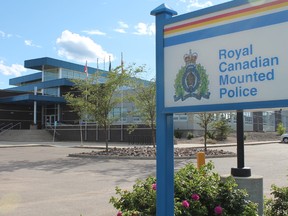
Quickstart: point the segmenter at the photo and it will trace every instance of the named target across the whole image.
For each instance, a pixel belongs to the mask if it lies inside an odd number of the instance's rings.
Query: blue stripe
[[[243,31],[272,25],[280,23],[287,22],[288,20],[288,10],[283,11],[272,14],[266,15],[259,17],[249,19],[232,23],[210,28],[205,29],[194,32],[184,34],[164,39],[164,47],[168,47],[171,46],[200,40],[214,37]]]
[[[172,113],[193,112],[202,112],[221,111],[238,110],[257,109],[276,108],[287,107],[288,105],[288,100],[271,100],[273,101],[268,101],[250,102],[234,103],[220,104],[200,105],[191,106],[173,107],[169,107],[165,108],[163,112],[166,113]]]

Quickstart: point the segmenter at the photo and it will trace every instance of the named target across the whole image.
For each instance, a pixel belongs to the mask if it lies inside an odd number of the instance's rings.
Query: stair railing
[[[1,128],[0,129],[1,133],[0,131],[0,135],[6,132],[7,131],[12,129],[18,126],[19,126],[19,129],[21,129],[21,124],[22,126],[21,122],[19,122],[15,124],[11,123],[10,123],[6,125]]]

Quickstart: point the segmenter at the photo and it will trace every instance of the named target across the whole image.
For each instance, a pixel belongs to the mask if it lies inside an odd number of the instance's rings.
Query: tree
[[[221,141],[226,140],[228,136],[231,131],[231,128],[229,124],[228,125],[228,121],[223,114],[222,114],[219,120],[213,123],[213,126],[216,131],[216,135],[215,136],[216,140],[220,140]]]
[[[152,81],[144,83],[139,83],[139,81],[134,83],[135,87],[130,97],[131,101],[134,102],[135,107],[137,111],[137,113],[145,124],[151,128],[151,134],[153,147],[155,147],[155,137],[156,115],[156,85],[155,81],[152,80]]]
[[[202,113],[198,114],[198,120],[199,118],[200,122],[198,122],[198,125],[202,128],[204,129],[204,149],[206,153],[207,149],[207,143],[208,131],[209,125],[213,122],[214,118],[214,113]]]
[[[114,116],[110,115],[110,113],[115,106],[121,102],[122,98],[116,95],[120,87],[129,83],[130,77],[129,71],[124,70],[122,66],[119,66],[107,72],[97,72],[89,78],[85,80],[73,80],[75,85],[73,88],[78,92],[76,93],[71,92],[65,95],[65,98],[69,105],[78,113],[79,117],[87,114],[91,118],[101,127],[103,127],[105,136],[106,151],[108,151],[108,131],[112,123],[116,120]]]
[[[67,103],[77,115],[78,117],[80,127],[81,141],[82,143],[82,126],[81,121],[83,120],[87,121],[88,112],[87,107],[87,91],[89,82],[83,80],[75,79],[76,80],[71,80],[73,81],[75,85],[72,87],[71,91],[64,95],[64,97],[67,102]]]
[[[285,133],[286,129],[284,126],[285,125],[281,122],[279,122],[277,126],[277,129],[276,130],[278,135],[281,135]]]

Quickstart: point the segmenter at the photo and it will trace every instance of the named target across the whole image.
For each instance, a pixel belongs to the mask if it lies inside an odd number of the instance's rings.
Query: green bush
[[[194,137],[193,133],[189,132],[188,132],[186,137],[189,141],[190,140],[193,138],[194,138]]]
[[[231,127],[229,125],[228,120],[223,117],[221,117],[221,119],[215,122],[214,121],[213,127],[215,130],[215,138],[217,141],[221,141],[226,140],[228,136],[231,131]]]
[[[220,180],[219,174],[212,172],[213,164],[210,162],[198,169],[191,163],[188,164],[176,173],[174,179],[174,200],[174,216],[190,216],[194,215],[201,216],[219,215],[226,216],[257,216],[257,205],[247,199],[248,196],[245,190],[237,188],[234,178],[230,177],[223,181]],[[156,215],[156,179],[153,177],[149,177],[144,180],[138,180],[134,186],[132,191],[122,190],[118,187],[116,187],[116,194],[120,197],[112,197],[110,200],[114,207],[119,210],[118,216],[152,216]]]
[[[265,206],[264,213],[265,211],[265,216],[281,216],[288,215],[288,187],[277,187],[276,185],[272,185],[272,190],[271,194],[273,197],[274,198],[266,199],[265,202]]]
[[[280,136],[286,132],[286,128],[284,126],[282,122],[278,123],[276,130],[278,135],[280,135]]]
[[[207,140],[208,139],[214,140],[215,138],[215,131],[207,131],[206,136],[207,136]]]
[[[183,134],[184,133],[178,130],[175,130],[174,133],[175,138],[181,139]]]

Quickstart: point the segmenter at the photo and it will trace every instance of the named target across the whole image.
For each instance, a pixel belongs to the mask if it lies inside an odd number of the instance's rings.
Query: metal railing
[[[1,124],[2,127],[0,129],[0,135],[6,132],[7,131],[12,129],[18,126],[19,126],[19,129],[21,129],[21,122],[19,122],[15,124],[11,123],[6,124],[4,123]]]

